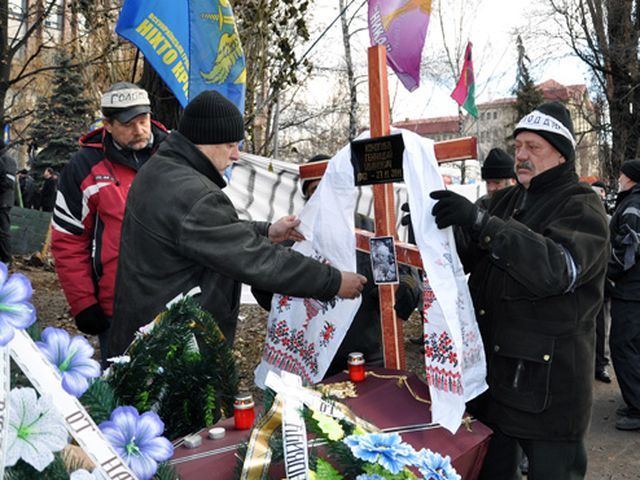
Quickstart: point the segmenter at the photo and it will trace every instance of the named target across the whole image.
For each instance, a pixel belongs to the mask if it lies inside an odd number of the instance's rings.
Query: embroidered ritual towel
[[[309,385],[322,380],[346,333],[361,303],[361,299],[348,300],[335,297],[326,303],[310,298],[299,298],[275,294],[272,301],[262,359],[255,371],[255,383],[262,389],[268,371],[286,371],[298,375]],[[301,221],[300,230],[307,240],[294,244],[293,249],[305,255],[330,264],[340,270],[356,272],[354,213],[356,198],[353,170],[350,160],[350,149],[347,145],[331,160],[316,191],[299,215]]]
[[[432,419],[454,433],[460,425],[466,402],[486,390],[486,365],[483,346],[476,321],[473,306],[462,265],[457,255],[452,228],[438,229],[431,211],[436,202],[428,196],[432,191],[446,188],[438,170],[432,141],[405,130],[401,130],[405,145],[405,155],[403,159],[404,179],[408,192],[412,224],[425,271],[424,294],[424,330],[426,374],[429,385],[432,404]]]

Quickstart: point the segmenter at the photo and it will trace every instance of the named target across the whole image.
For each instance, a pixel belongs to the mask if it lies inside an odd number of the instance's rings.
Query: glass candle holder
[[[255,414],[254,403],[251,394],[240,394],[235,397],[234,406],[234,425],[236,430],[246,430],[251,428],[255,419]]]
[[[359,352],[351,352],[348,357],[348,367],[349,377],[350,381],[354,382],[360,382],[364,380],[366,376],[365,371],[365,364],[364,355]]]

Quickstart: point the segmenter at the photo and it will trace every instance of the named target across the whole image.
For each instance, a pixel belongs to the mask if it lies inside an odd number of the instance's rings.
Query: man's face
[[[601,199],[601,200],[605,200],[606,196],[606,194],[605,190],[601,187],[593,185],[592,188],[598,195]]]
[[[490,197],[495,192],[514,184],[514,179],[485,179],[487,192]]]
[[[214,167],[220,174],[222,176],[226,168],[232,165],[232,163],[240,158],[239,146],[239,142],[228,143],[207,145],[196,145],[211,162]]]
[[[528,131],[524,131],[519,133],[515,139],[515,169],[518,180],[525,188],[529,188],[531,179],[540,174],[565,162],[564,157],[548,142],[543,138],[535,133]]]
[[[309,199],[311,198],[317,189],[320,183],[320,180],[315,180],[310,182],[306,190],[307,194],[306,198]]]
[[[146,113],[135,117],[126,123],[122,123],[115,119],[105,119],[104,124],[106,129],[112,136],[116,143],[124,147],[135,151],[143,149],[147,147],[151,139],[151,129],[150,114]]]
[[[623,173],[621,172],[619,176],[618,182],[619,188],[618,192],[623,192],[629,190],[635,186],[637,182],[635,182]]]

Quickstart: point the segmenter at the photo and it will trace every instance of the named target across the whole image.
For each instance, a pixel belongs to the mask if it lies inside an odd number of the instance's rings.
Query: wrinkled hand
[[[439,190],[431,193],[430,197],[438,201],[432,210],[432,214],[435,218],[438,228],[443,229],[450,226],[457,225],[471,228],[476,225],[481,214],[480,209],[474,204],[463,196],[447,190]]]
[[[300,224],[300,220],[296,216],[290,215],[281,218],[270,226],[268,230],[268,236],[271,241],[275,243],[279,243],[286,240],[301,241],[306,238],[295,228]]]
[[[343,272],[341,274],[341,281],[340,288],[337,294],[339,297],[351,299],[356,298],[361,295],[367,280],[365,276],[352,272]]]
[[[82,332],[89,335],[98,335],[104,332],[109,328],[110,324],[101,308],[98,304],[94,304],[76,315],[75,320],[78,329]]]

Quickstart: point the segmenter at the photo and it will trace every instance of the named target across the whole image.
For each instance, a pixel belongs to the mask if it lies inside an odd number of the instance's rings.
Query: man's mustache
[[[523,162],[518,162],[516,166],[516,170],[521,169],[526,169],[530,171],[533,171],[534,167],[532,163],[528,161],[521,161]]]

